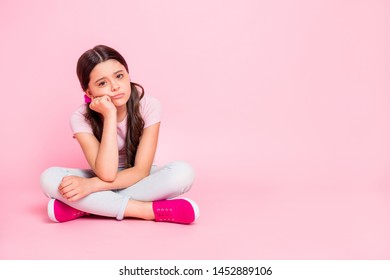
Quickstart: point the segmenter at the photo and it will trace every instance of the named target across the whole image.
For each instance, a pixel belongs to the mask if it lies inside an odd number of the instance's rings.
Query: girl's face
[[[118,61],[113,59],[109,59],[96,65],[93,69],[90,74],[90,81],[88,85],[88,89],[86,91],[87,96],[92,99],[98,97],[106,95],[110,97],[113,103],[117,108],[126,104],[130,97],[131,92],[130,85],[130,78],[128,73],[123,65]]]

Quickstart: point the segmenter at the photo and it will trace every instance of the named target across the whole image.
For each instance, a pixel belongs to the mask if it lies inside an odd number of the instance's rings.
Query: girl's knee
[[[195,172],[192,166],[188,163],[184,161],[177,161],[170,164],[170,168],[173,172],[172,173],[175,184],[181,186],[183,189],[183,193],[189,190],[191,187],[195,179]]]
[[[40,180],[40,184],[41,188],[45,195],[49,197],[53,197],[53,192],[57,192],[58,187],[62,179],[63,175],[62,168],[58,167],[51,167],[47,169],[41,174]]]

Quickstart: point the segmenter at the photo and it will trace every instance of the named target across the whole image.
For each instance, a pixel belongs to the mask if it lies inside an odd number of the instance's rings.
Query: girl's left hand
[[[105,96],[96,97],[95,96],[89,106],[90,108],[91,109],[103,115],[103,117],[107,117],[108,115],[112,114],[116,115],[116,108],[114,104],[112,103],[111,98],[107,95],[103,95]]]
[[[89,178],[85,178],[76,176],[67,176],[62,179],[62,180],[58,188],[59,191],[62,196],[69,201],[76,201],[88,195],[93,192],[92,186]]]

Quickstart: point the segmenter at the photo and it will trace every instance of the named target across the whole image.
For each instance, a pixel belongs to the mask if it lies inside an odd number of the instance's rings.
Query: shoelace
[[[82,211],[81,211],[74,209],[76,210],[72,212],[73,216],[80,216],[87,215],[87,213]]]
[[[156,217],[158,220],[167,221],[174,221],[173,212],[172,208],[157,208]]]

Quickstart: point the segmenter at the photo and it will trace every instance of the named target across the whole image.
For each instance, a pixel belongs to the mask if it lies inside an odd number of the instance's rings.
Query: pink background
[[[210,1],[96,1],[21,1],[1,0],[0,5],[0,77],[1,83],[0,122],[1,128],[0,259],[390,259],[390,93],[390,3],[384,0]],[[146,87],[146,92],[163,102],[164,115],[157,159],[161,163],[182,158],[191,162],[197,171],[196,184],[187,196],[197,201],[201,209],[201,217],[195,225],[187,226],[131,220],[118,222],[113,219],[88,218],[62,224],[50,223],[46,214],[47,199],[40,191],[39,176],[44,169],[51,166],[85,167],[86,163],[69,127],[69,114],[84,100],[75,72],[76,61],[82,52],[98,44],[107,44],[121,52],[128,61],[132,78]]]

